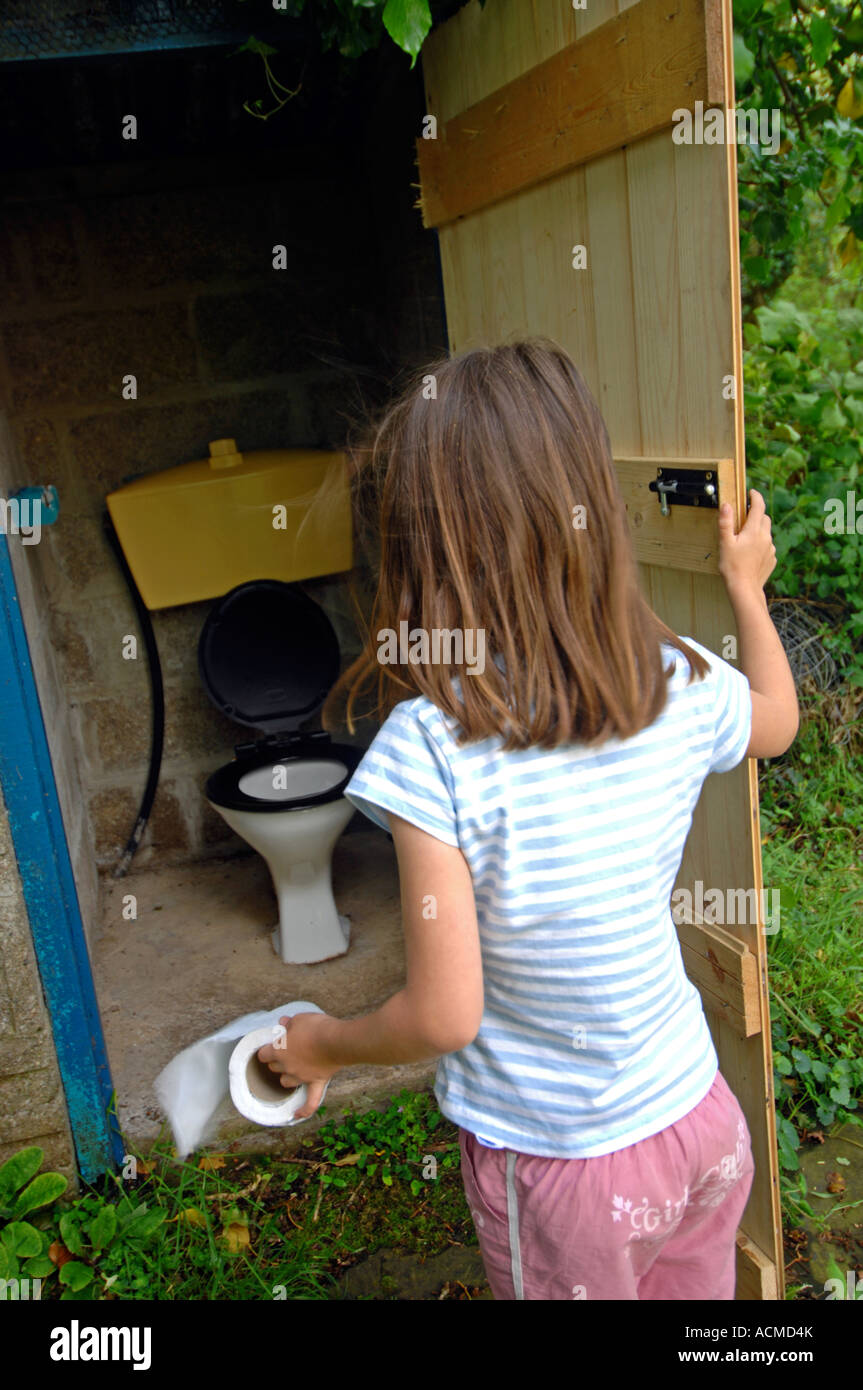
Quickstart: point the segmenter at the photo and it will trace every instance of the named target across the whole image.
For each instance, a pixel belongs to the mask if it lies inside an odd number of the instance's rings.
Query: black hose
[[[103,519],[106,536],[117,558],[135,607],[148,659],[152,701],[152,727],[149,771],[136,822],[121,859],[113,871],[112,878],[125,877],[141,841],[149,819],[159,779],[164,739],[164,696],[161,665],[153,627],[150,616],[135,582],[112,521],[109,510],[104,508]]]

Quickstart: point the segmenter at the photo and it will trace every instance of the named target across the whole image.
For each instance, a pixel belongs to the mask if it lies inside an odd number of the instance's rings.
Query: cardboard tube
[[[266,1126],[282,1126],[304,1122],[294,1117],[307,1101],[307,1087],[303,1084],[290,1091],[281,1085],[280,1077],[258,1060],[257,1053],[263,1046],[276,1043],[277,1039],[285,1036],[285,1028],[279,1025],[272,1025],[253,1030],[242,1037],[233,1050],[229,1063],[229,1086],[232,1102],[240,1114],[258,1124]]]

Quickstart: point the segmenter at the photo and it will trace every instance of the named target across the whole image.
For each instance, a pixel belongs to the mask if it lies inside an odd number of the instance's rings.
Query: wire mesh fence
[[[829,609],[809,601],[783,598],[772,601],[769,606],[770,615],[785,650],[797,687],[807,683],[818,691],[834,690],[841,682],[841,673],[834,659],[823,642],[823,631],[835,618]]]
[[[0,12],[0,61],[17,61],[192,47],[244,41],[260,18],[260,10],[250,16],[250,6],[240,0],[4,0]]]

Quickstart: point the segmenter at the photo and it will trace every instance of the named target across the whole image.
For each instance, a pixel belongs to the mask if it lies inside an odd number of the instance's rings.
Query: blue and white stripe
[[[383,811],[390,811],[463,851],[472,873],[483,960],[485,1008],[480,1031],[471,1045],[440,1058],[434,1092],[444,1115],[493,1145],[550,1157],[592,1157],[623,1148],[663,1129],[691,1111],[709,1091],[719,1065],[698,992],[686,977],[669,903],[696,801],[709,772],[730,770],[744,758],[752,727],[749,683],[739,671],[687,636],[712,665],[710,673],[687,687],[688,663],[676,649],[663,644],[664,666],[674,665],[666,708],[654,723],[629,740],[612,739],[594,750],[583,744],[502,752],[499,737],[457,746],[457,724],[423,696],[403,702],[390,713],[344,792],[372,821],[388,829]]]

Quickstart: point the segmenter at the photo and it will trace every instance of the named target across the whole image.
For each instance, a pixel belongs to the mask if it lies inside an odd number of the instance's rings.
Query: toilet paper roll
[[[287,1003],[274,1010],[254,1012],[233,1020],[213,1034],[189,1046],[171,1060],[154,1080],[154,1093],[173,1131],[177,1156],[182,1159],[202,1145],[215,1139],[220,1123],[229,1117],[224,1112],[230,1101],[229,1074],[230,1059],[239,1042],[254,1030],[264,1029],[267,1035],[259,1046],[273,1040],[273,1028],[282,1017],[304,1012],[323,1012],[318,1006],[308,1001],[299,1000]],[[282,1101],[292,1101],[294,1094],[279,1086]],[[291,1118],[286,1121],[268,1119],[262,1123],[301,1123],[305,1121]],[[301,1108],[304,1100],[297,1098],[293,1105],[294,1111]]]
[[[257,1052],[263,1047],[284,1038],[286,1030],[283,1025],[271,1025],[254,1029],[241,1038],[235,1047],[230,1058],[228,1072],[231,1100],[240,1114],[258,1124],[265,1126],[285,1126],[300,1123],[309,1117],[296,1118],[296,1113],[307,1102],[308,1090],[304,1084],[291,1091],[282,1086],[279,1074],[273,1072],[257,1058]],[[321,1100],[326,1095],[327,1081]]]

